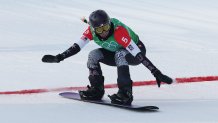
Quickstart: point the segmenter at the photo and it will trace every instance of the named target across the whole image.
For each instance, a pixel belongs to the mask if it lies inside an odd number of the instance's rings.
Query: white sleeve
[[[138,47],[132,39],[131,41],[127,47],[126,48],[134,57],[140,52],[142,51],[138,48]]]
[[[79,45],[80,49],[81,49],[87,44],[91,41],[90,40],[84,36],[83,36],[75,43]]]

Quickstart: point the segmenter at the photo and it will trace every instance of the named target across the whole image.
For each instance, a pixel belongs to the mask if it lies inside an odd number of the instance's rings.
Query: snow
[[[0,91],[10,91],[26,89],[49,88],[84,86],[88,85],[88,71],[86,67],[87,56],[90,51],[98,47],[95,43],[88,44],[80,53],[57,64],[46,64],[41,62],[42,56],[46,54],[53,54],[55,55],[64,51],[80,38],[87,25],[80,21],[80,17],[88,17],[91,12],[97,9],[103,9],[107,11],[111,17],[117,18],[129,26],[137,33],[146,46],[147,50],[147,55],[162,72],[174,78],[179,77],[204,76],[214,76],[218,75],[218,67],[217,63],[218,59],[218,1],[214,0],[187,0],[179,1],[167,0],[163,1],[159,0],[123,0],[115,1],[97,0],[93,1],[85,0],[80,1],[72,0],[36,0],[1,0],[0,3],[0,69]],[[136,112],[70,100],[59,97],[57,92],[21,95],[0,95],[0,122],[3,123],[49,123],[47,122],[58,123],[63,122],[68,123],[77,122],[84,123],[88,122],[99,123],[107,123],[112,122],[127,123],[138,122],[161,123],[165,122],[170,123],[217,123],[218,119],[215,115],[218,111],[218,81],[213,82],[189,83],[185,84],[163,85],[160,89],[156,86],[148,86],[134,87],[134,103],[146,105],[155,105],[161,108],[159,112]],[[150,72],[141,65],[130,68],[133,81],[151,80],[155,79]],[[106,79],[105,84],[116,83],[116,68],[102,65],[103,72]],[[106,89],[105,100],[107,94],[111,94],[116,93],[117,89]]]

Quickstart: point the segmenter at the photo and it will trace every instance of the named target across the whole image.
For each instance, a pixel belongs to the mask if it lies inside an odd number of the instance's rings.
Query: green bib
[[[107,40],[101,41],[97,36],[95,33],[94,29],[92,28],[91,27],[91,31],[93,38],[94,42],[103,48],[108,50],[114,52],[124,47],[117,43],[117,42],[114,37],[114,34],[111,35]],[[128,32],[132,40],[137,44],[139,40],[139,39],[138,35],[133,32],[130,28],[118,20],[114,18],[111,18],[111,22],[114,24],[114,28],[115,30],[117,26],[121,26],[125,28]]]

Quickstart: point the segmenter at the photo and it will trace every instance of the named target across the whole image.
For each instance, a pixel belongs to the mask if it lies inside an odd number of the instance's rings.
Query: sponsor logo
[[[134,50],[134,47],[131,45],[128,46],[128,47],[131,51]]]

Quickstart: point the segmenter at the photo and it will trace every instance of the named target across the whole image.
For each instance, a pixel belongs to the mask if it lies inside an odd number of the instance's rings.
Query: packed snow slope
[[[86,86],[88,84],[88,70],[86,67],[87,56],[90,51],[99,47],[91,41],[79,54],[65,60],[58,64],[46,64],[41,62],[42,55],[51,54],[55,55],[64,51],[80,38],[82,34],[88,26],[79,19],[84,16],[87,18],[91,12],[97,9],[104,9],[110,16],[118,19],[132,28],[139,36],[147,48],[147,57],[164,73],[174,78],[181,77],[204,76],[217,76],[218,64],[217,66],[218,56],[218,0],[185,0],[181,1],[167,0],[112,0],[108,1],[104,0],[35,0],[0,0],[0,74],[0,92],[28,89],[68,87]],[[209,82],[205,82],[168,85],[163,85],[160,89],[156,86],[146,86],[134,87],[134,104],[149,105],[155,105],[160,108],[160,112],[136,112],[70,100],[64,99],[58,96],[58,92],[43,93],[39,94],[15,95],[0,95],[0,123],[47,123],[49,122],[58,123],[62,122],[69,123],[76,122],[85,123],[89,122],[98,123],[109,123],[113,122],[122,123],[142,123],[146,122],[153,123],[214,123],[218,122],[218,118],[215,116],[218,111],[218,81]],[[154,78],[148,70],[142,65],[130,67],[131,72],[131,76],[134,81],[154,80]],[[116,83],[117,76],[115,67],[110,67],[102,64],[102,68],[105,78],[105,84]],[[104,98],[108,99],[106,95],[116,93],[117,89],[106,89],[106,94]]]

